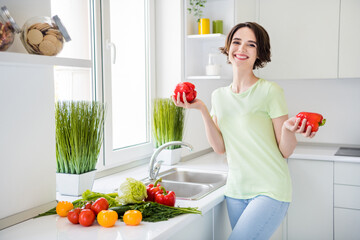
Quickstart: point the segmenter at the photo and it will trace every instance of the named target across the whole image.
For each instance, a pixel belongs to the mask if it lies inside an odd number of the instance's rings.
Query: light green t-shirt
[[[217,89],[212,93],[212,104],[211,115],[216,117],[220,129],[224,140],[229,168],[228,177],[226,186],[225,195],[233,198],[244,199],[248,199],[260,195],[265,195],[280,201],[289,202],[291,201],[292,190],[291,181],[287,164],[278,147],[272,123],[272,119],[288,114],[287,106],[282,88],[275,83],[260,79],[246,91],[242,93],[233,93],[230,86]]]

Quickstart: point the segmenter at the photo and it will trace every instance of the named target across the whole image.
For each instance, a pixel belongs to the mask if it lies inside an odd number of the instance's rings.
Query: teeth
[[[237,58],[242,59],[246,59],[248,57],[246,56],[235,55]]]

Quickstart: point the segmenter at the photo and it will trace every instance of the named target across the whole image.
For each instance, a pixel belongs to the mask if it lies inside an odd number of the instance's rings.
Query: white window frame
[[[112,51],[106,47],[106,40],[110,37],[108,25],[109,17],[109,0],[93,0],[92,10],[94,13],[93,25],[95,40],[95,47],[92,54],[94,61],[94,71],[93,75],[97,79],[96,84],[96,99],[105,102],[107,108],[105,125],[104,140],[102,151],[102,155],[96,168],[100,171],[122,165],[128,164],[140,160],[148,159],[153,152],[153,146],[151,134],[151,105],[154,94],[155,84],[154,82],[155,76],[155,5],[153,0],[145,0],[147,13],[147,37],[146,48],[149,50],[146,59],[147,71],[146,69],[147,82],[148,104],[147,108],[148,120],[148,135],[149,142],[113,151],[113,147],[111,101],[111,58]]]

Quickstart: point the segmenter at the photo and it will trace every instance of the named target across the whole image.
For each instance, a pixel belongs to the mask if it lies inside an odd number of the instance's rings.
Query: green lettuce
[[[139,203],[143,202],[147,197],[147,193],[146,186],[140,181],[136,180],[132,178],[127,178],[125,182],[120,185],[118,193],[119,196],[115,198],[120,204]]]

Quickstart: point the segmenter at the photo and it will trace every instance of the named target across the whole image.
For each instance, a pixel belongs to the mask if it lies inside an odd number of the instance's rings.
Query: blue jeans
[[[243,240],[265,240],[269,239],[279,226],[286,214],[289,206],[289,202],[282,202],[263,195],[260,195],[250,199],[237,199],[226,197],[227,208],[231,226],[233,230],[228,240],[238,239]]]

